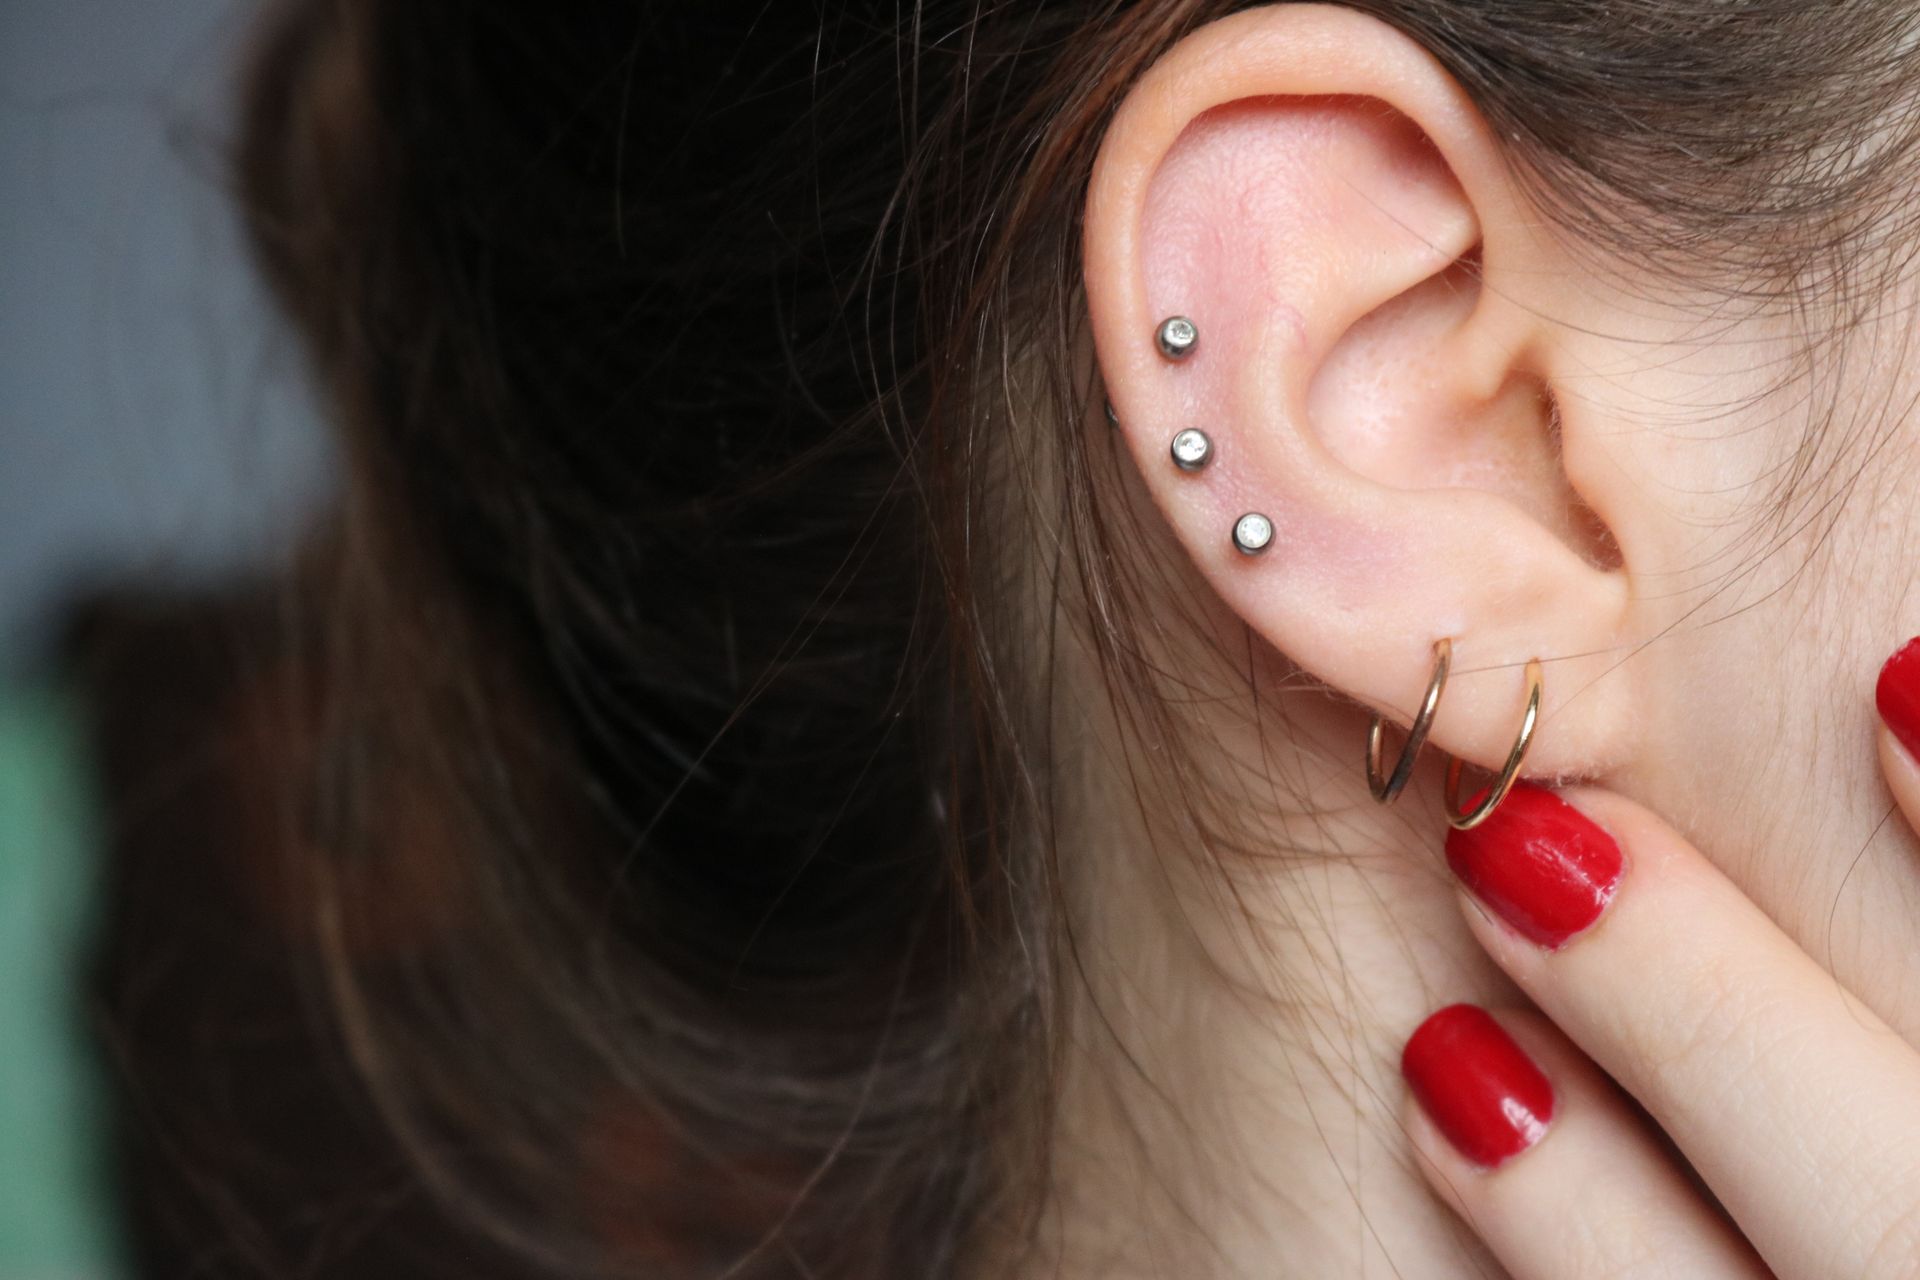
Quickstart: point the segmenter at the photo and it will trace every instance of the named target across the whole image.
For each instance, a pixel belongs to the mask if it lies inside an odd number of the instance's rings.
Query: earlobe
[[[1436,746],[1493,769],[1507,757],[1527,698],[1523,672],[1531,659],[1546,660],[1545,719],[1526,772],[1593,775],[1611,764],[1624,743],[1627,699],[1617,679],[1602,682],[1622,638],[1627,598],[1623,573],[1596,551],[1595,514],[1566,468],[1542,340],[1557,263],[1483,122],[1440,66],[1392,27],[1342,9],[1287,5],[1245,12],[1193,33],[1149,72],[1116,115],[1095,170],[1086,225],[1086,281],[1098,359],[1127,444],[1176,535],[1216,592],[1274,647],[1329,684],[1407,724],[1422,704],[1436,641],[1451,639],[1455,674],[1430,730]]]

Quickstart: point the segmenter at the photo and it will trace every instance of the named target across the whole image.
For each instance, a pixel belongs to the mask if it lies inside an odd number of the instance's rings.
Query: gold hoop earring
[[[1463,763],[1458,757],[1450,758],[1445,789],[1447,821],[1456,830],[1472,829],[1486,820],[1505,797],[1516,780],[1529,747],[1537,722],[1542,691],[1541,665],[1538,659],[1531,659],[1527,664],[1528,698],[1521,726],[1505,764],[1491,787],[1472,811],[1462,811],[1459,794]]]
[[[1451,638],[1442,638],[1433,644],[1434,666],[1421,708],[1409,727],[1407,738],[1391,775],[1382,775],[1385,720],[1378,712],[1373,716],[1368,733],[1366,764],[1370,792],[1375,800],[1384,805],[1393,804],[1410,778],[1414,763],[1425,742],[1446,683],[1450,667],[1451,653]]]

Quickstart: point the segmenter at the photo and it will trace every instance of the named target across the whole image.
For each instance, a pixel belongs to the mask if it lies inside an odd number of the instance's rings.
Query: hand
[[[1873,1280],[1920,1277],[1920,1053],[1850,995],[1708,861],[1661,820],[1621,797],[1596,790],[1518,787],[1483,827],[1449,835],[1448,851],[1476,938],[1546,1015],[1455,1006],[1429,1017],[1406,1044],[1407,1127],[1426,1177],[1518,1280],[1755,1277]],[[1899,738],[1920,739],[1920,648],[1908,646],[1882,676],[1882,767],[1908,821],[1920,820],[1920,767]]]

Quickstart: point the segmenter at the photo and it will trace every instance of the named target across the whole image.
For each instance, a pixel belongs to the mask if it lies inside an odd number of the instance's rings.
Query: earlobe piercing
[[[1269,518],[1263,514],[1251,512],[1241,515],[1232,528],[1232,540],[1236,549],[1244,555],[1253,556],[1265,551],[1273,538],[1273,527]]]
[[[1120,425],[1116,409],[1110,399],[1104,401],[1104,411],[1106,420],[1110,427],[1116,428]]]
[[[1201,470],[1209,463],[1212,453],[1211,439],[1202,431],[1190,428],[1179,432],[1172,438],[1170,449],[1172,460],[1181,470],[1191,472]]]
[[[1182,316],[1172,316],[1163,321],[1157,329],[1156,339],[1159,350],[1167,359],[1178,360],[1186,358],[1193,350],[1197,342],[1197,328],[1189,318]]]
[[[1538,659],[1530,659],[1526,666],[1528,694],[1520,730],[1503,768],[1480,802],[1469,811],[1462,811],[1459,792],[1464,763],[1456,757],[1449,760],[1445,790],[1447,819],[1452,828],[1468,831],[1485,821],[1505,797],[1517,778],[1528,749],[1537,722],[1542,692],[1541,664]]]
[[[1391,776],[1381,773],[1385,720],[1378,712],[1373,716],[1368,735],[1366,759],[1367,778],[1373,799],[1382,804],[1393,804],[1410,778],[1414,764],[1426,740],[1449,674],[1451,655],[1451,638],[1443,638],[1433,643],[1434,663],[1428,687],[1420,709],[1409,728],[1407,738]]]

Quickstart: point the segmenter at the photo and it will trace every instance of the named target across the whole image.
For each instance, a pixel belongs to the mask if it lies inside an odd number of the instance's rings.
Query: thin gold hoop
[[[1382,770],[1385,720],[1376,712],[1370,724],[1367,745],[1366,765],[1369,788],[1374,799],[1384,805],[1393,804],[1410,778],[1415,761],[1426,740],[1449,674],[1451,655],[1451,638],[1442,638],[1433,644],[1434,664],[1429,684],[1420,709],[1409,728],[1407,738],[1391,776],[1383,775]]]
[[[1468,830],[1484,822],[1503,800],[1516,780],[1529,747],[1537,722],[1542,691],[1541,665],[1537,658],[1527,663],[1528,698],[1519,733],[1499,775],[1479,803],[1469,812],[1462,811],[1459,793],[1464,763],[1457,757],[1450,758],[1445,787],[1447,821],[1457,830]]]

